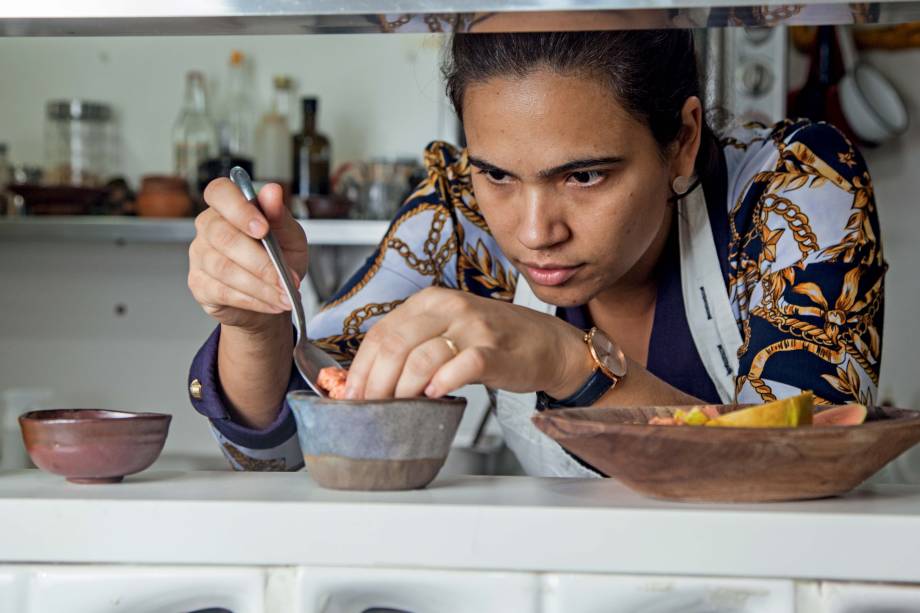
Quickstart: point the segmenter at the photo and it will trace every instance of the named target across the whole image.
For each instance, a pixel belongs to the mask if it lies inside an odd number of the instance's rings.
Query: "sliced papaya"
[[[705,426],[724,427],[742,427],[753,428],[776,427],[796,427],[811,424],[814,407],[814,395],[809,391],[796,396],[771,402],[766,404],[727,413],[706,422]]]
[[[868,413],[866,405],[857,404],[849,404],[825,409],[815,413],[813,417],[813,425],[818,426],[839,426],[858,425],[864,422]]]
[[[675,410],[674,419],[676,423],[681,424],[694,426],[703,425],[709,421],[709,417],[698,407],[694,407],[688,412],[679,409]]]

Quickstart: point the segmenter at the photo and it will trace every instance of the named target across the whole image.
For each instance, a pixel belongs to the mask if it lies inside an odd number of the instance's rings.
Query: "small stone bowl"
[[[121,482],[125,476],[143,471],[155,461],[163,449],[171,419],[171,415],[88,409],[59,409],[28,412],[18,417],[26,450],[36,466],[48,472],[64,476],[69,482],[87,484]]]
[[[462,398],[429,399],[423,398],[352,401],[321,398],[303,390],[288,393],[287,398],[295,417],[300,445],[309,474],[321,487],[346,490],[406,490],[424,488],[433,480],[443,465],[466,406],[466,400]]]

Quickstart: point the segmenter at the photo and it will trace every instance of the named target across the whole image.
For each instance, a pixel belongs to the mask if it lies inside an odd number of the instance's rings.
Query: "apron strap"
[[[702,189],[698,187],[678,203],[678,215],[681,268],[681,283],[686,315],[693,339],[704,366],[715,386],[723,403],[735,403],[735,382],[739,366],[737,353],[743,342],[735,315],[732,309],[722,273],[708,216],[707,204]]]

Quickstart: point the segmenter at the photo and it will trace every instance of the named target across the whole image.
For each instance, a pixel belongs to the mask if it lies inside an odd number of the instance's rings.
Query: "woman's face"
[[[539,299],[558,306],[584,305],[606,290],[641,283],[650,275],[669,230],[672,208],[668,203],[670,182],[681,170],[680,154],[665,160],[649,128],[629,115],[606,85],[597,79],[563,75],[543,69],[522,78],[496,78],[467,87],[463,102],[463,116],[476,199],[499,245],[520,272],[524,274]]]

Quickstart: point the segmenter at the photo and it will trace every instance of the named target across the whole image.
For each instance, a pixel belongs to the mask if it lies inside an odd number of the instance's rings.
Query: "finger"
[[[355,357],[349,367],[346,381],[345,398],[354,400],[363,399],[364,395],[365,383],[375,360],[378,346],[372,333],[374,328],[372,327],[365,336],[364,340],[360,344]]]
[[[264,247],[257,241],[244,234],[226,220],[219,217],[213,219],[202,228],[202,237],[213,249],[234,262],[247,271],[266,282],[276,285],[281,290],[281,282],[277,271]]]
[[[197,302],[206,308],[231,307],[243,310],[268,314],[279,314],[285,311],[273,305],[263,302],[257,298],[244,293],[215,279],[200,269],[195,269],[189,272],[189,286]]]
[[[394,393],[405,359],[416,346],[437,335],[443,330],[443,325],[435,324],[430,316],[416,315],[416,309],[412,307],[414,302],[411,298],[376,323],[368,330],[348,371],[348,382],[345,388],[345,397],[353,399],[368,398],[368,385],[372,377],[376,382],[372,388],[376,398],[388,398]],[[385,358],[377,364],[381,353],[386,354]],[[378,395],[388,392],[389,395]]]
[[[465,385],[476,383],[486,383],[490,350],[480,347],[474,347],[463,350],[454,358],[442,366],[434,375],[430,383],[424,391],[425,396],[432,398],[437,398],[453,392]]]
[[[406,309],[399,318],[391,318],[387,323],[386,332],[380,340],[373,363],[366,380],[364,390],[364,398],[377,399],[393,397],[398,382],[409,354],[417,347],[429,340],[437,337],[445,331],[446,323],[438,317],[413,314],[412,309]]]
[[[407,358],[395,389],[394,398],[408,398],[421,396],[436,372],[445,364],[455,357],[454,352],[444,338],[439,336],[428,340],[412,350]]]
[[[302,226],[298,223],[284,203],[282,187],[276,183],[268,183],[258,193],[259,203],[273,233],[284,251],[294,251],[301,252],[307,250],[307,242],[305,233]]]
[[[269,227],[268,222],[256,206],[246,200],[239,188],[226,178],[222,177],[213,180],[207,185],[203,195],[205,202],[223,218],[240,231],[253,238],[260,239],[265,235]]]
[[[209,249],[201,256],[200,268],[211,277],[243,293],[256,298],[263,302],[288,311],[291,305],[286,293],[278,288],[277,283],[269,283],[246,270],[233,261],[214,249]]]

